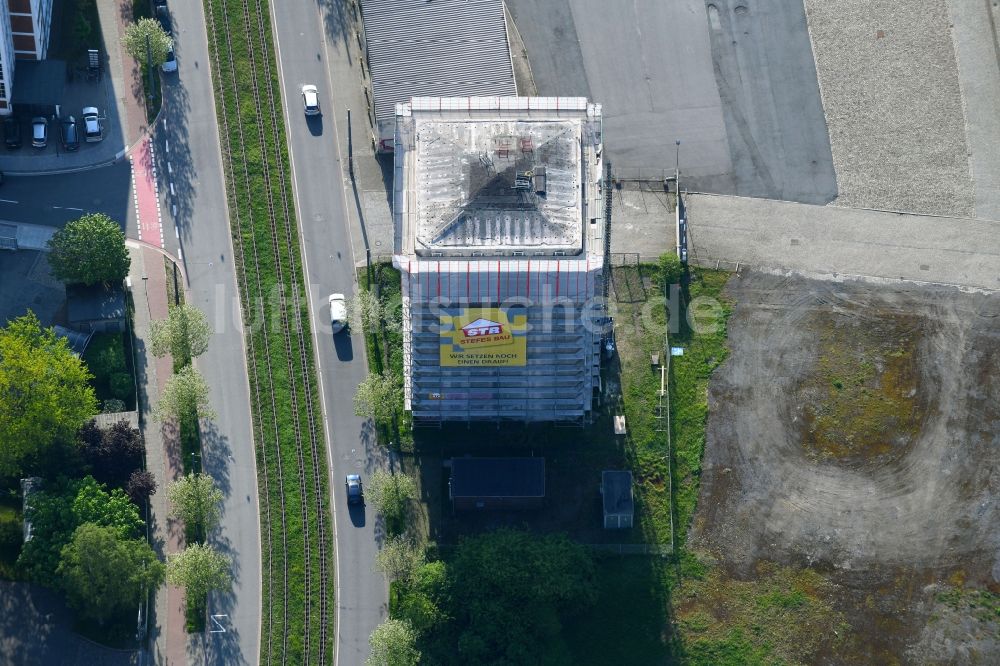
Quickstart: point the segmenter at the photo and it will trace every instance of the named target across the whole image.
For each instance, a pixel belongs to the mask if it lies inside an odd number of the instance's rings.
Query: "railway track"
[[[325,464],[316,415],[317,394],[310,360],[311,350],[302,319],[304,312],[296,258],[300,256],[284,170],[283,133],[275,110],[282,108],[273,87],[269,28],[262,0],[240,0],[241,17],[230,14],[231,0],[219,0],[221,18],[218,22],[213,1],[206,1],[210,36],[224,38],[234,107],[237,119],[252,115],[261,153],[259,163],[267,214],[262,216],[270,238],[262,239],[252,232],[258,228],[252,205],[255,181],[251,172],[247,136],[254,131],[237,122],[235,128],[228,122],[226,86],[219,42],[213,50],[215,66],[220,85],[227,175],[232,203],[234,247],[240,267],[241,298],[248,326],[254,309],[252,295],[256,295],[263,324],[258,332],[264,354],[258,355],[253,339],[248,346],[248,360],[254,381],[255,427],[262,464],[262,508],[267,524],[265,530],[267,592],[264,617],[266,640],[261,656],[262,663],[309,663],[315,647],[320,665],[327,663],[329,642],[329,548],[326,509]],[[291,519],[286,501],[281,422],[285,421],[276,389],[281,373],[272,363],[272,355],[280,344],[284,355],[298,486],[303,553],[302,567],[289,562],[288,535]],[[302,570],[303,633],[294,642],[302,648],[301,658],[289,645],[289,612],[293,590],[289,582],[290,568]],[[266,280],[260,267],[270,261],[279,285],[271,296],[276,300],[280,329],[271,331],[264,301]],[[271,492],[275,490],[267,470],[269,446],[276,464],[281,530],[281,553],[275,553]],[[245,49],[251,74],[249,80],[250,105],[245,103],[237,87],[241,70],[234,57],[234,41]],[[251,203],[241,216],[236,161],[242,164],[242,181]],[[276,169],[272,169],[266,154],[270,129]],[[309,495],[315,510],[315,534],[310,530]],[[240,146],[233,147],[231,129],[235,130]],[[276,594],[276,577],[281,576],[281,594]],[[275,555],[280,556],[280,572],[275,571]],[[250,227],[249,239],[245,236],[244,222]],[[244,31],[235,30],[242,17]],[[275,639],[276,631],[281,634],[280,646]],[[275,620],[280,605],[280,626]],[[317,636],[313,635],[314,624],[318,624]],[[264,376],[259,371],[262,356]]]

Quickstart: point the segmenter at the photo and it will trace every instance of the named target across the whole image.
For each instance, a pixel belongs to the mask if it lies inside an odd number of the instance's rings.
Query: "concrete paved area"
[[[0,581],[0,662],[13,666],[43,664],[58,664],[66,666],[120,666],[140,664],[138,651],[113,649],[98,645],[71,631],[72,621],[71,613],[55,593],[39,586],[20,582]]]
[[[974,191],[974,216],[1000,220],[1000,152],[996,148],[1000,132],[1000,114],[996,113],[1000,105],[1000,68],[998,64],[995,25],[1000,7],[995,4],[951,0],[947,2],[949,16],[953,26],[951,32],[955,46],[959,82],[962,95],[970,165]]]
[[[0,325],[4,325],[9,320],[26,314],[29,309],[35,313],[43,325],[65,324],[66,320],[65,308],[66,298],[64,285],[52,276],[44,251],[20,250],[15,252],[7,251],[0,252]]]
[[[886,212],[708,195],[690,195],[687,200],[690,223],[690,255],[693,261],[711,264],[722,259],[731,267],[737,262],[750,266],[793,271],[825,276],[868,276],[877,278],[948,284],[994,290],[1000,289],[1000,221],[897,214]]]
[[[681,140],[680,163],[689,189],[826,204],[836,195],[836,181],[801,0],[783,0],[765,5],[726,0],[706,4],[701,0],[665,3],[646,0],[630,3],[609,3],[598,0],[510,0],[509,7],[528,54],[539,95],[584,95],[604,105],[605,150],[617,169],[674,168],[676,140]]]

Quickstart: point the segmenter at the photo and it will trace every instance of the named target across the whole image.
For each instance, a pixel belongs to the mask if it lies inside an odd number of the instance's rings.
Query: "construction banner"
[[[442,367],[513,367],[526,365],[526,340],[527,316],[522,308],[464,308],[457,311],[449,310],[447,314],[440,315],[440,363]]]

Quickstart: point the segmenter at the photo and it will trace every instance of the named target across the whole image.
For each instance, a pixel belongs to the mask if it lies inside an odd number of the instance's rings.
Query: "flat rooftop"
[[[417,164],[415,169],[417,208],[416,243],[426,248],[488,246],[492,248],[551,247],[578,250],[582,248],[582,231],[580,182],[580,154],[581,120],[546,121],[460,121],[416,120]]]
[[[538,254],[581,255],[586,248],[586,224],[600,212],[594,202],[600,174],[601,135],[600,107],[580,98],[417,98],[397,109],[396,157],[402,198],[396,201],[404,244],[416,255],[496,255],[533,256]]]

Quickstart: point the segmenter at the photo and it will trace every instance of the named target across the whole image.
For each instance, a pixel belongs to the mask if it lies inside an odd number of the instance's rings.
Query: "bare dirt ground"
[[[730,358],[713,375],[709,397],[710,410],[699,507],[692,526],[691,545],[715,559],[733,580],[755,580],[764,564],[814,570],[831,583],[823,594],[850,624],[849,636],[820,649],[812,659],[824,663],[996,663],[1000,655],[1000,558],[1000,296],[909,285],[875,287],[855,282],[834,283],[750,273],[732,278],[727,288],[737,305],[729,323]]]

